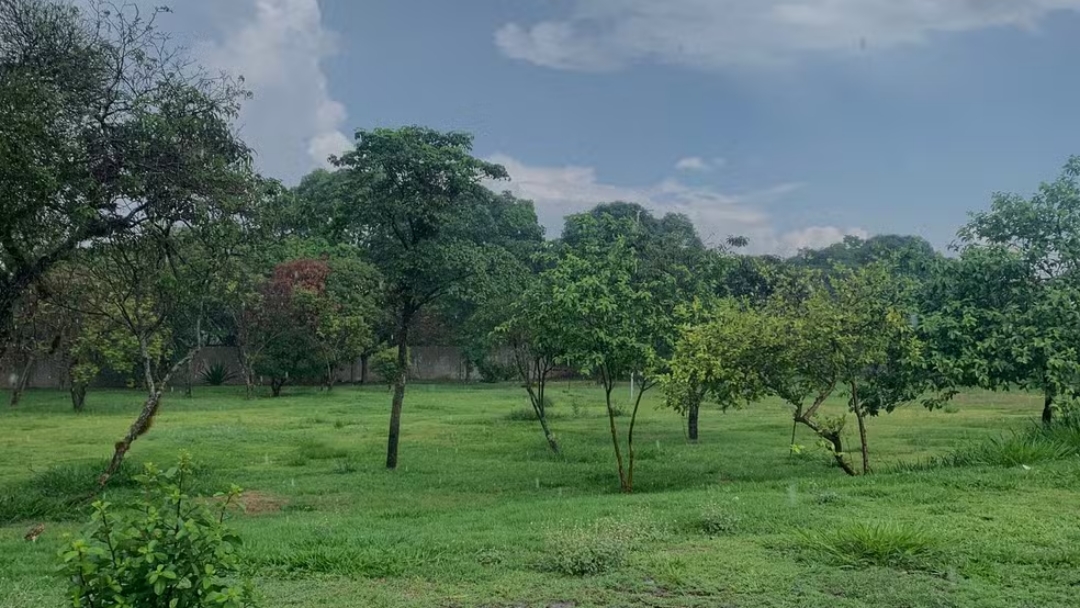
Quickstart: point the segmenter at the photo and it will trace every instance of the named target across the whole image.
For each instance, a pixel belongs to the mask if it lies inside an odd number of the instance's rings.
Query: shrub
[[[506,364],[486,357],[475,364],[480,375],[481,381],[485,383],[492,383],[507,382],[517,378],[517,370],[515,366],[511,364]]]
[[[721,506],[714,504],[710,504],[703,510],[697,522],[697,526],[700,531],[711,536],[715,536],[734,533],[738,531],[739,518],[731,513],[724,510]]]
[[[803,547],[837,565],[850,567],[877,566],[923,570],[934,570],[940,561],[941,555],[936,537],[925,531],[896,524],[859,524],[843,529],[828,532],[804,531],[800,533]]]
[[[200,377],[205,384],[213,386],[222,386],[227,382],[235,378],[235,374],[225,365],[221,363],[214,363],[203,369],[200,373]]]
[[[369,365],[369,369],[375,372],[383,382],[389,385],[393,385],[398,375],[397,348],[388,348],[377,353],[370,358]],[[411,360],[411,353],[407,352],[407,360]]]
[[[588,576],[601,574],[619,568],[639,542],[655,535],[656,531],[651,523],[637,517],[622,520],[604,519],[587,526],[579,526],[557,531],[548,537],[546,557],[542,565],[544,569],[572,576]]]
[[[71,582],[68,597],[72,607],[116,608],[137,606],[141,608],[237,608],[254,606],[253,591],[249,583],[235,584],[241,563],[236,551],[241,541],[223,522],[228,507],[238,498],[240,490],[234,486],[228,494],[219,494],[213,511],[208,503],[187,496],[193,473],[190,457],[182,453],[176,466],[164,472],[148,463],[139,481],[146,493],[131,510],[114,511],[110,502],[95,501],[89,528],[60,552],[61,572]]]

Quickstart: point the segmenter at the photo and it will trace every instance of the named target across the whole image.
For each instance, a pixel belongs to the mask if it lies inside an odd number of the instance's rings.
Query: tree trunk
[[[620,483],[620,488],[623,493],[629,493],[632,491],[629,485],[625,471],[623,458],[615,419],[615,413],[611,398],[612,391],[614,387],[614,381],[609,378],[604,374],[603,380],[605,392],[606,407],[609,420],[610,433],[616,458]]]
[[[1041,417],[1042,423],[1047,426],[1051,425],[1053,421],[1053,390],[1047,387],[1044,391],[1044,405]]]
[[[10,398],[10,407],[16,407],[20,402],[29,380],[29,376],[34,362],[34,356],[28,355],[23,369],[12,388],[12,392]]]
[[[687,412],[688,436],[689,441],[693,443],[698,443],[699,417],[700,403],[692,403],[689,407]]]
[[[851,388],[852,409],[856,415],[860,439],[860,444],[862,460],[862,472],[864,476],[871,472],[869,461],[867,437],[865,419],[866,415],[861,406],[858,396],[856,384],[852,383]]]
[[[85,400],[87,391],[87,387],[85,383],[75,382],[73,381],[69,390],[74,411],[78,413],[83,411],[85,407]]]
[[[159,409],[162,393],[156,391],[151,393],[146,401],[140,414],[123,439],[114,445],[114,454],[107,468],[98,479],[99,486],[105,486],[109,480],[119,469],[127,452],[135,440],[149,430]]]
[[[162,395],[172,375],[198,353],[198,348],[194,349],[188,353],[186,357],[172,366],[159,382],[155,382],[152,373],[152,364],[148,355],[145,340],[140,344],[144,359],[144,370],[147,384],[150,388],[148,397],[138,417],[122,440],[114,444],[114,454],[107,468],[98,479],[99,486],[104,487],[112,476],[118,471],[128,450],[136,439],[150,430],[160,406]]]
[[[386,466],[390,470],[395,470],[398,462],[398,452],[400,432],[401,415],[406,386],[408,371],[408,328],[411,316],[407,311],[403,311],[397,337],[397,376],[395,380],[388,438]]]
[[[369,367],[369,362],[370,354],[365,353],[361,355],[360,360],[361,367],[360,374],[360,385],[366,385],[368,380]]]
[[[633,489],[633,479],[635,459],[635,453],[633,441],[637,415],[642,397],[649,386],[643,376],[641,385],[635,399],[628,430],[628,444],[627,448],[628,454],[628,471],[625,490],[624,488],[625,493],[632,493]]]
[[[283,387],[285,383],[285,379],[281,378],[271,378],[271,391],[272,397],[276,398],[280,396]]]

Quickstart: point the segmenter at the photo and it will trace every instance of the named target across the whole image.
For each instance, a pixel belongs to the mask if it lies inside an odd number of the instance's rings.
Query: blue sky
[[[789,253],[802,246],[822,246],[847,234],[900,233],[922,235],[939,247],[947,244],[969,211],[987,206],[992,191],[1031,192],[1041,181],[1053,178],[1070,153],[1080,153],[1080,80],[1075,79],[1075,58],[1080,56],[1080,0],[330,0],[182,0],[162,20],[209,65],[244,74],[254,94],[241,119],[243,134],[256,149],[261,169],[290,183],[348,144],[355,128],[420,124],[475,133],[477,154],[506,164],[514,180],[497,186],[534,200],[549,233],[557,233],[563,215],[612,199],[636,200],[660,212],[683,211],[714,241],[732,233],[750,236],[753,250]]]

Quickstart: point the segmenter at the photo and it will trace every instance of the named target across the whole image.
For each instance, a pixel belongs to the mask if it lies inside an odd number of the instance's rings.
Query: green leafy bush
[[[117,511],[106,501],[95,501],[90,524],[83,536],[75,539],[59,553],[62,564],[58,570],[70,583],[68,604],[75,608],[238,608],[255,606],[251,584],[237,582],[241,564],[237,549],[242,541],[223,522],[227,509],[238,498],[240,490],[234,485],[228,494],[216,494],[213,501],[199,500],[187,495],[194,474],[190,456],[181,454],[177,466],[163,472],[151,464],[146,465],[144,474],[138,479],[145,493],[130,510]]]
[[[389,385],[393,385],[399,373],[399,369],[397,361],[397,348],[390,348],[380,351],[371,357],[369,363],[369,369],[375,372],[383,382]],[[408,357],[407,360],[411,360],[411,353],[407,353]]]
[[[732,534],[738,531],[739,522],[739,518],[716,504],[710,504],[704,508],[697,522],[697,528],[706,535],[715,536],[728,534]]]
[[[633,549],[642,541],[655,535],[655,527],[649,522],[637,516],[621,520],[603,519],[586,526],[577,526],[557,531],[549,536],[545,560],[541,564],[543,569],[571,576],[588,576],[602,574],[618,568],[624,563]]]
[[[221,363],[214,363],[204,368],[200,373],[200,377],[205,384],[212,386],[221,386],[235,378],[235,374],[225,365]]]
[[[489,358],[484,358],[476,363],[476,368],[480,375],[482,383],[492,383],[507,382],[516,379],[518,375],[516,367],[512,364],[505,364]]]

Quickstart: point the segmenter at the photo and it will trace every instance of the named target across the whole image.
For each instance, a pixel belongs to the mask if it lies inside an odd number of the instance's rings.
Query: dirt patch
[[[243,512],[250,516],[278,513],[288,504],[288,500],[283,497],[265,492],[255,491],[244,491],[238,501],[243,508]]]

